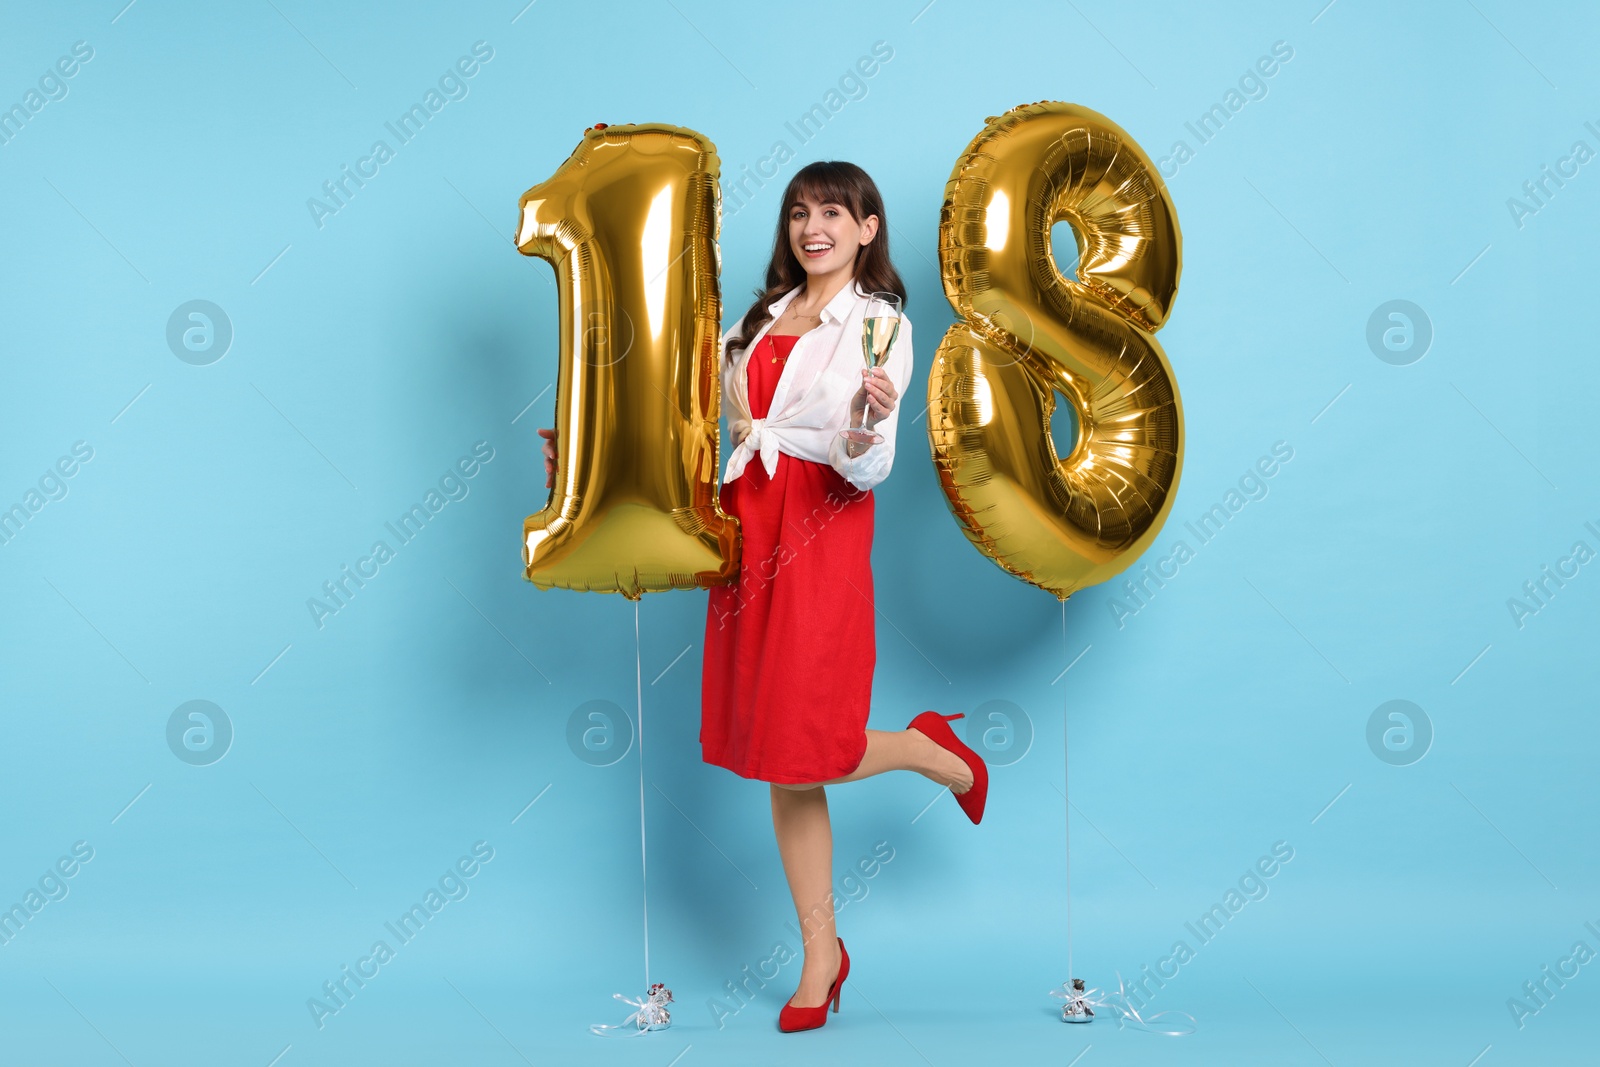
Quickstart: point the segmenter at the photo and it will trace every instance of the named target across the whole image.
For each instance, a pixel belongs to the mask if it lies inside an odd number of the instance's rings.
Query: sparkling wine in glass
[[[893,293],[873,293],[868,296],[862,327],[863,352],[866,366],[870,368],[884,365],[897,335],[901,320],[901,299]],[[852,425],[839,433],[848,442],[866,445],[882,444],[883,436],[867,426],[856,424],[852,413]],[[864,424],[868,406],[864,401],[860,418]]]

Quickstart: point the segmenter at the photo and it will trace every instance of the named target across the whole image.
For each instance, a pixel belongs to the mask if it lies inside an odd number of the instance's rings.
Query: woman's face
[[[873,214],[858,222],[843,205],[831,202],[818,202],[802,197],[789,208],[788,231],[791,249],[809,277],[825,276],[841,271],[853,273],[857,251],[872,241],[878,229],[878,217]]]

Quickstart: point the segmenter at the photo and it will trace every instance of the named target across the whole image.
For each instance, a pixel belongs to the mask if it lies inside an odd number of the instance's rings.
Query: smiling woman
[[[783,195],[765,284],[725,343],[722,379],[735,446],[724,477],[724,508],[740,519],[744,565],[736,583],[710,589],[703,664],[701,742],[704,761],[769,784],[775,834],[804,938],[799,988],[779,1013],[778,1027],[785,1032],[821,1027],[849,972],[849,957],[836,928],[831,829],[824,785],[854,781],[892,770],[913,770],[951,789],[974,823],[981,817],[987,770],[938,715],[926,711],[902,731],[867,730],[876,657],[871,550],[875,505],[872,491],[891,471],[900,398],[911,383],[911,322],[902,316],[880,366],[869,360],[868,310],[881,297],[903,307],[905,288],[889,257],[887,219],[881,195],[866,171],[848,162],[816,162],[799,170]],[[838,432],[846,426],[881,430],[875,439],[846,442]]]
[[[903,313],[883,352],[877,347],[885,305],[904,305],[905,287],[890,258],[885,204],[873,179],[851,162],[811,162],[795,174],[784,191],[764,285],[721,347],[721,393],[735,445],[723,475],[722,508],[740,521],[740,569],[733,584],[710,586],[703,652],[700,743],[703,761],[768,784],[775,834],[803,937],[799,988],[778,1015],[783,1032],[820,1027],[849,973],[849,957],[836,930],[831,829],[824,787],[894,770],[912,770],[950,789],[971,822],[982,819],[988,772],[981,758],[955,737],[944,716],[926,710],[899,731],[867,730],[876,658],[872,544],[876,488],[892,470],[900,399],[911,384],[912,327]],[[553,485],[557,458],[554,428],[541,428],[548,485]],[[846,444],[843,429],[878,431]]]

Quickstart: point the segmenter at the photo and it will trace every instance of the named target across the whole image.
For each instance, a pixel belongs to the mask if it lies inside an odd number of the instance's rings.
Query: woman
[[[779,1014],[785,1032],[820,1027],[837,1004],[850,962],[835,927],[832,891],[832,842],[825,787],[899,769],[915,771],[951,789],[972,822],[982,818],[988,772],[980,757],[957,739],[943,715],[926,711],[901,732],[866,729],[876,655],[871,557],[875,487],[890,473],[900,401],[911,374],[911,323],[903,318],[884,367],[864,367],[861,324],[869,292],[906,293],[890,258],[884,208],[878,189],[863,169],[846,162],[815,162],[798,171],[785,189],[766,284],[723,346],[722,392],[735,445],[724,478],[721,506],[741,521],[741,572],[735,584],[710,589],[703,659],[701,743],[704,761],[769,784],[776,837],[805,940],[799,988]],[[883,435],[879,444],[848,443],[838,435],[848,425],[866,425]],[[554,475],[554,430],[542,428],[547,474]]]

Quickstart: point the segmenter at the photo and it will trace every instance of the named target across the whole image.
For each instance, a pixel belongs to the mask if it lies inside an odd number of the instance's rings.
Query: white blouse
[[[903,317],[884,367],[899,396],[888,416],[874,426],[885,440],[853,458],[846,453],[839,431],[849,426],[851,402],[862,389],[864,362],[861,327],[868,296],[854,280],[822,308],[820,325],[799,337],[782,370],[766,419],[753,418],[749,405],[747,364],[755,348],[802,287],[796,287],[767,307],[773,316],[742,350],[729,354],[726,341],[740,332],[724,333],[720,344],[722,389],[731,435],[737,443],[728,460],[723,483],[738,478],[753,455],[759,455],[769,477],[775,475],[779,451],[798,458],[827,464],[860,490],[871,490],[888,476],[894,457],[898,417],[909,387],[912,365],[912,332],[910,319]]]

